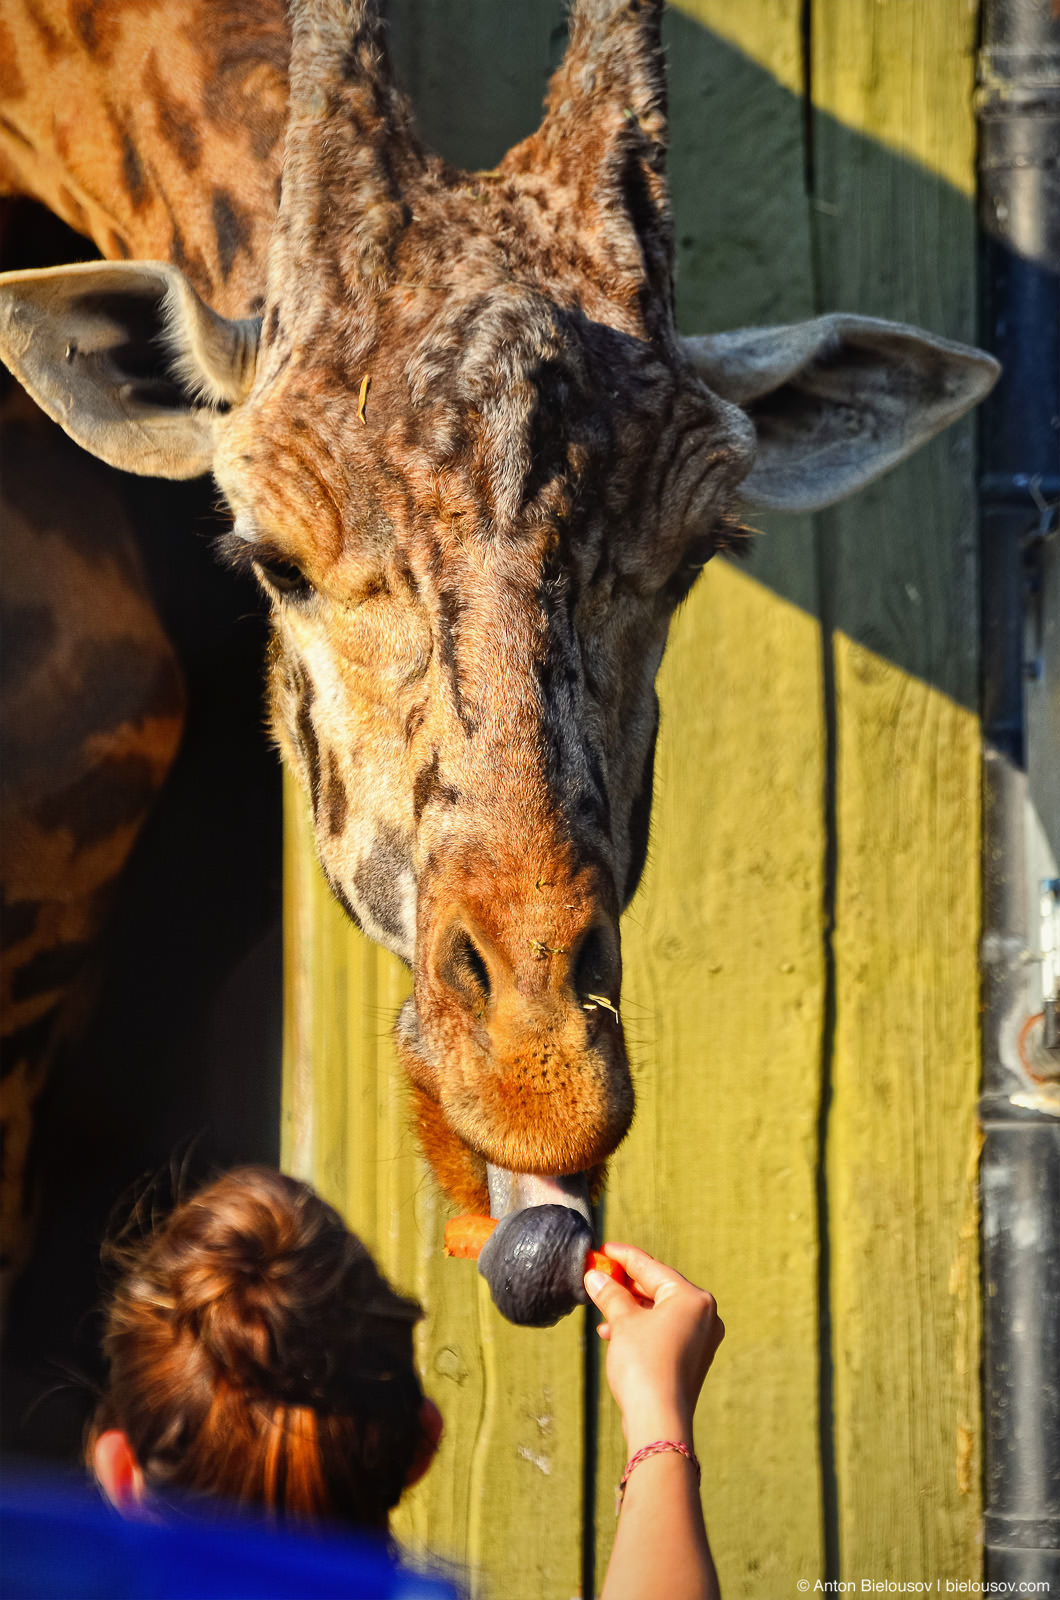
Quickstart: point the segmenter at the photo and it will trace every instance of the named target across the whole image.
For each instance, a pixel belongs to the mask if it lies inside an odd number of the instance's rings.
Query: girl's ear
[[[444,1427],[442,1415],[433,1401],[424,1396],[419,1413],[421,1436],[406,1481],[406,1488],[410,1487],[422,1478],[433,1461]]]
[[[109,1429],[99,1436],[93,1449],[93,1464],[96,1477],[104,1493],[113,1506],[124,1515],[134,1515],[143,1502],[145,1493],[144,1477],[126,1434],[121,1429]]]

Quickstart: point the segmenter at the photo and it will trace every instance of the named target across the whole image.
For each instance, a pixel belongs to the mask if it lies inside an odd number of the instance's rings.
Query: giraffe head
[[[579,1209],[629,1124],[634,1102],[620,1019],[620,918],[645,865],[657,715],[654,681],[673,612],[710,556],[739,542],[744,506],[823,506],[877,475],[982,397],[995,374],[988,357],[908,329],[853,317],[683,341],[674,325],[664,86],[656,0],[580,0],[541,128],[488,174],[455,171],[424,149],[391,77],[376,7],[358,0],[302,0],[294,6],[286,159],[260,323],[225,321],[202,304],[174,266],[121,264],[11,276],[0,304],[2,352],[44,406],[90,449],[125,469],[184,477],[212,468],[235,514],[225,553],[258,576],[275,610],[269,690],[276,736],[311,800],[320,863],[349,916],[411,966],[415,988],[396,1025],[426,1151],[444,1186],[461,1205],[505,1211],[555,1199]]]
[[[555,1175],[594,1173],[626,1132],[634,1104],[619,1015],[621,975],[618,918],[644,867],[656,710],[653,684],[671,614],[694,572],[737,526],[732,492],[751,462],[752,432],[741,410],[709,393],[679,349],[673,323],[670,224],[664,180],[658,9],[583,8],[542,129],[490,174],[455,173],[424,151],[388,74],[377,21],[362,13],[353,27],[326,6],[296,13],[284,181],[253,383],[218,436],[212,465],[236,515],[228,550],[260,573],[277,603],[271,698],[279,737],[313,804],[318,854],[335,893],[364,929],[411,964],[416,989],[397,1026],[426,1145],[447,1187],[466,1204],[483,1204],[488,1170]]]

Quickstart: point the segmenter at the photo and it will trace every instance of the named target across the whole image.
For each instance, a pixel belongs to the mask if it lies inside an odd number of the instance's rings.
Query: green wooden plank
[[[975,1577],[979,1568],[979,1436],[974,1168],[977,1077],[978,735],[975,707],[976,615],[971,423],[950,432],[881,484],[820,520],[834,647],[837,764],[836,1029],[828,1139],[838,1534],[843,1578]],[[976,14],[966,0],[814,0],[813,21],[816,199],[815,243],[821,306],[857,308],[969,340],[974,332],[974,266],[972,73]]]
[[[538,125],[549,75],[562,58],[567,36],[565,0],[522,0],[518,5],[498,4],[493,0],[461,0],[456,6],[437,0],[401,0],[389,8],[392,49],[401,80],[410,92],[421,131],[430,144],[454,164],[470,168],[489,168]]]
[[[698,1440],[705,1463],[703,1501],[725,1594],[765,1597],[820,1568],[821,1492],[817,1467],[816,1140],[823,983],[820,917],[822,844],[819,643],[814,619],[730,567],[718,566],[681,620],[663,671],[664,733],[660,755],[652,880],[627,917],[625,1016],[635,1052],[639,1110],[633,1132],[614,1162],[608,1194],[608,1233],[633,1238],[715,1292],[729,1332],[701,1408]],[[605,1400],[601,1413],[599,1520],[602,1561],[613,1531],[613,1490],[624,1454],[616,1419]],[[748,1507],[769,1505],[768,1536],[748,1538]]]

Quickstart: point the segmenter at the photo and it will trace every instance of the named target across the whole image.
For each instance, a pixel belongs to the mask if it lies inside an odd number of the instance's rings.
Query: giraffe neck
[[[287,105],[288,37],[281,0],[263,0],[251,10],[237,0],[12,0],[0,22],[2,112],[0,116],[0,192],[34,197],[95,243],[105,257],[168,260],[180,266],[203,297],[223,314],[240,317],[260,308],[267,240],[276,214]]]

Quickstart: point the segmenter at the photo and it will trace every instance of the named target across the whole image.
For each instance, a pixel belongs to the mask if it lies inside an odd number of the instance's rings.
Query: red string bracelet
[[[694,1466],[697,1478],[697,1485],[701,1480],[701,1464],[691,1448],[682,1442],[666,1440],[659,1440],[645,1446],[638,1450],[628,1461],[617,1494],[618,1507],[621,1505],[629,1478],[633,1471],[642,1461],[659,1454],[671,1452],[680,1454]]]

